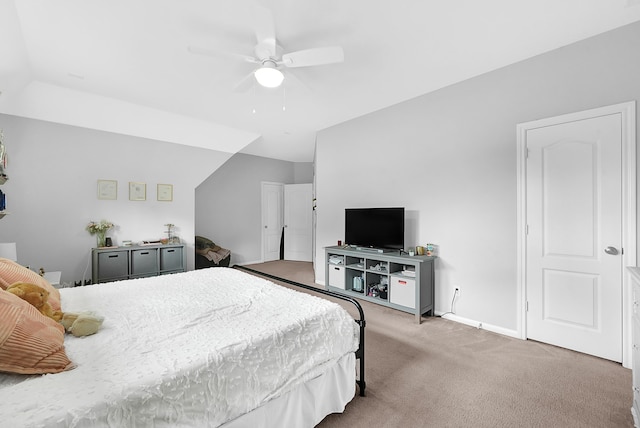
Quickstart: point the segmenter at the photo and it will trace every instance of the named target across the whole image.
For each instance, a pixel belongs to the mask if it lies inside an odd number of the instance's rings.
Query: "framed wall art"
[[[129,182],[129,200],[134,201],[146,201],[146,183],[136,182]]]
[[[170,184],[157,184],[157,200],[160,201],[172,201],[173,199],[173,186]]]
[[[105,200],[117,200],[117,180],[98,180],[98,199]]]

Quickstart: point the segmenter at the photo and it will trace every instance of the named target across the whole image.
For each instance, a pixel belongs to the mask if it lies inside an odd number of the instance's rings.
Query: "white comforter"
[[[66,335],[65,342],[68,357],[78,365],[76,369],[58,374],[28,377],[0,373],[0,424],[7,427],[144,426],[217,426],[253,409],[302,383],[319,375],[327,366],[346,354],[356,350],[358,330],[353,318],[339,305],[276,285],[268,281],[232,269],[216,268],[158,277],[133,280],[61,290],[63,311],[94,311],[106,318],[98,334],[82,338]]]

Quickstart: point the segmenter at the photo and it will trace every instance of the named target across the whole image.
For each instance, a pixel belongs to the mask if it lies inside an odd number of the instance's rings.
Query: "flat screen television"
[[[404,249],[405,211],[404,207],[393,207],[391,208],[349,208],[345,209],[345,244],[359,247],[363,247],[379,249]]]

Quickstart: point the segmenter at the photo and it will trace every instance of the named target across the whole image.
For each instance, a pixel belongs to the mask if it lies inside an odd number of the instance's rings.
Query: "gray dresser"
[[[128,279],[155,276],[186,271],[186,257],[184,244],[168,244],[166,245],[153,245],[92,249],[92,283],[100,283]]]

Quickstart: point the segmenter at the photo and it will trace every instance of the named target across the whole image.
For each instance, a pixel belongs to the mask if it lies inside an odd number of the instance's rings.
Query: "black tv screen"
[[[351,208],[345,209],[345,243],[353,246],[386,249],[404,249],[405,209],[400,207],[394,207],[392,208]]]

